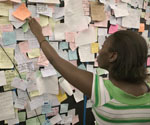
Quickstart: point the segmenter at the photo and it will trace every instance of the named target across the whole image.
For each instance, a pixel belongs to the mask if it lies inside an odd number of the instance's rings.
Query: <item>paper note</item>
[[[39,91],[40,95],[45,93],[58,94],[58,79],[56,75],[52,76],[42,78],[44,77],[37,77],[36,80],[37,87]]]
[[[147,66],[150,66],[150,57],[148,57],[147,60]]]
[[[75,34],[77,33],[73,32],[66,32],[65,35],[66,42],[75,42]]]
[[[79,122],[79,116],[77,115],[73,117],[72,121],[72,125],[74,125]]]
[[[65,49],[68,49],[68,43],[66,42],[60,42],[59,45],[59,49],[63,49],[61,50]]]
[[[6,85],[6,79],[4,71],[0,71],[0,79],[1,77],[0,82],[0,86]]]
[[[51,118],[50,121],[51,124],[55,124],[62,120],[60,115],[58,113],[57,115]]]
[[[74,93],[73,92],[69,82],[63,78],[61,78],[59,79],[59,83],[61,87],[61,89],[62,87],[64,91],[70,96]]]
[[[117,4],[114,9],[114,13],[116,18],[120,17],[127,16],[129,15],[128,8],[126,3],[117,3]]]
[[[95,58],[94,60],[94,54],[91,53],[91,45],[89,44],[82,46],[79,47],[79,53],[80,61],[83,62],[94,62]]]
[[[91,46],[91,52],[94,53],[98,53],[99,49],[99,44],[97,43],[92,43]]]
[[[40,3],[47,3],[56,4],[60,4],[60,1],[58,0],[29,0],[29,2]]]
[[[40,56],[40,49],[38,48],[34,48],[36,49],[33,49],[28,52],[28,57],[32,59],[32,58],[36,58]]]
[[[60,113],[67,113],[68,112],[68,108],[69,104],[67,103],[63,103],[65,104],[61,104],[60,107]]]
[[[59,23],[61,24],[56,24],[54,29],[55,39],[56,40],[64,40],[65,38],[65,32],[67,31],[67,27],[65,23]]]
[[[50,103],[46,103],[48,104],[44,104],[42,107],[42,114],[46,114],[52,112],[51,106]]]
[[[7,24],[5,25],[12,23],[10,22],[8,17],[0,17],[0,24],[3,24],[1,25],[5,24]]]
[[[77,47],[75,43],[76,42],[71,42],[70,41],[69,46],[72,51],[75,51]]]
[[[14,87],[25,91],[27,87],[28,82],[22,79],[15,77],[17,78],[14,78],[11,84],[11,86],[13,86]]]
[[[67,95],[64,93],[59,92],[59,95],[58,93],[57,98],[60,103],[67,99]]]
[[[20,51],[24,54],[26,54],[29,50],[29,46],[28,41],[23,41],[25,42],[20,42],[19,45]]]
[[[26,40],[25,37],[23,30],[20,28],[15,30],[16,34],[16,40],[19,41]]]
[[[18,113],[19,121],[20,122],[24,122],[26,119],[26,112],[20,112]]]
[[[69,58],[69,60],[77,60],[78,59],[77,55],[77,51],[75,49],[74,51],[70,50],[69,50],[68,54]]]
[[[85,18],[82,4],[82,1],[80,0],[69,0],[66,5],[65,8],[65,18],[64,16],[65,24],[66,24],[68,28],[68,32],[74,32],[81,31],[88,28],[88,21],[86,17]]]
[[[145,28],[145,24],[143,22],[142,24],[141,22],[140,27],[138,31],[139,32],[144,32]]]
[[[38,97],[34,97],[31,101],[32,102],[29,102],[31,110],[37,109],[39,107],[43,105],[44,105],[44,101],[42,96],[36,96]]]
[[[31,12],[27,9],[25,3],[23,3],[16,9],[17,10],[13,12],[13,16],[16,17],[16,18],[21,20],[22,21],[23,21],[27,18],[31,16]]]
[[[40,22],[39,22],[42,27],[47,26],[49,23],[48,17],[46,16],[40,15]]]
[[[23,32],[27,32],[29,28],[29,26],[28,22],[24,23],[22,26]]]
[[[0,31],[3,32],[13,32],[13,25],[12,24],[8,24],[6,25],[0,25]]]
[[[38,65],[47,66],[49,65],[49,61],[48,60],[42,51],[41,50],[40,55],[38,59]]]
[[[83,100],[83,94],[80,90],[76,89],[75,88],[75,93],[73,94],[76,102],[78,103],[79,102]]]
[[[13,30],[13,32],[3,32],[2,35],[2,40],[4,44],[5,45],[9,45],[17,43],[16,42],[16,34]]]
[[[41,71],[42,77],[46,77],[50,76],[57,75],[57,73],[54,67],[50,64],[48,64],[50,65],[43,68],[45,69],[41,69]]]
[[[110,25],[109,30],[109,32],[107,33],[112,34],[118,31],[118,25]]]
[[[0,68],[2,69],[6,69],[13,68],[14,67],[12,63],[5,53],[4,53],[2,49],[0,47]],[[14,49],[10,48],[4,48],[7,53],[12,60],[14,59]]]
[[[17,98],[15,101],[15,105],[14,106],[15,108],[24,109],[25,105],[25,101],[26,100]]]
[[[0,93],[0,112],[1,110],[0,117],[0,121],[4,120],[9,119],[15,118],[15,114],[13,104],[13,96],[11,91],[7,92]]]
[[[0,12],[0,16],[8,16],[9,14],[9,9],[13,8],[12,7],[12,4],[8,3],[1,2],[0,5],[0,9],[1,7]]]
[[[18,124],[19,123],[18,112],[19,111],[15,110],[15,118],[8,119],[5,121],[9,124],[7,125],[11,125]]]
[[[131,8],[127,11],[129,11],[129,15],[128,16],[122,17],[122,26],[124,27],[131,28],[135,28],[139,29],[140,25],[140,16],[141,10],[135,9],[131,9]]]
[[[107,33],[107,28],[98,28],[98,36],[105,35],[106,37]]]
[[[44,36],[52,36],[52,31],[50,25],[48,25],[42,28],[42,32]]]
[[[46,117],[50,116],[54,116],[58,114],[59,112],[59,107],[54,107],[52,108],[51,109],[51,113],[47,113],[46,116]]]
[[[106,16],[104,10],[104,4],[100,4],[99,2],[92,2],[91,0],[90,4],[91,10],[91,16],[93,21],[102,21],[106,19]]]
[[[87,44],[92,43],[97,41],[97,36],[96,29],[95,28],[91,26],[92,27],[90,27],[86,30],[84,30],[80,32],[75,36],[75,40],[76,46],[86,45]]]

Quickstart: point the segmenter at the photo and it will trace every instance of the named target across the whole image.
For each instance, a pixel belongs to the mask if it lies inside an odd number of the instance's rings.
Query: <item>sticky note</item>
[[[5,45],[9,45],[17,43],[16,42],[16,34],[13,30],[13,32],[3,32],[2,35],[2,40],[4,44]]]
[[[18,114],[19,122],[24,122],[26,119],[26,112],[19,112]]]
[[[31,13],[27,8],[25,4],[26,3],[22,3],[16,10],[16,11],[13,12],[13,16],[16,17],[16,18],[21,20],[22,21],[23,21],[27,18],[31,16]]]
[[[109,34],[112,34],[118,31],[118,25],[110,25],[109,30]]]
[[[69,60],[77,60],[78,59],[77,55],[77,51],[75,50],[76,51],[69,50],[68,55],[69,53]]]
[[[140,27],[138,31],[139,32],[144,32],[145,28],[145,24],[143,22],[142,24],[141,22]]]
[[[68,112],[68,108],[69,104],[65,103],[67,104],[61,104],[60,107],[60,113],[67,113]]]
[[[63,93],[63,95],[60,91],[59,94],[58,93],[57,98],[60,103],[67,99],[67,97],[66,93]]]
[[[61,49],[68,49],[68,43],[66,42],[60,42],[59,47]]]
[[[23,31],[23,32],[27,32],[29,28],[29,25],[27,21],[26,23],[22,25]]]
[[[51,106],[48,102],[46,105],[45,103],[42,107],[42,114],[46,114],[52,112],[51,107]]]
[[[147,66],[150,66],[150,57],[148,57],[147,60]]]
[[[77,33],[73,32],[66,32],[65,34],[66,42],[75,42],[75,34]]]
[[[99,44],[97,43],[92,43],[91,46],[91,52],[94,53],[98,53],[99,49]]]
[[[38,48],[37,48],[30,50],[28,53],[28,57],[31,58],[36,58],[40,56],[40,49]]]

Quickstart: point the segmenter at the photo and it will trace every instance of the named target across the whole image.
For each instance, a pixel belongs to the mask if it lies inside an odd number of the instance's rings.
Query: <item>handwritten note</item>
[[[31,13],[27,8],[25,4],[26,3],[22,3],[16,10],[16,11],[13,12],[13,16],[21,20],[22,21],[23,21],[27,18],[31,16]]]
[[[99,3],[100,2],[92,2],[91,0],[90,4],[91,8],[91,16],[93,21],[102,21],[106,19],[106,16],[104,10],[104,5]]]
[[[0,112],[1,110],[0,117],[0,121],[3,120],[15,118],[15,114],[13,104],[13,96],[11,91],[7,92],[0,93]]]
[[[14,67],[11,61],[10,60],[1,48],[0,49],[0,68],[3,69],[13,68]],[[14,58],[14,49],[10,48],[5,48],[5,50],[9,56],[13,61]]]
[[[6,79],[4,71],[0,71],[0,79],[1,77],[0,82],[0,86],[6,85]]]

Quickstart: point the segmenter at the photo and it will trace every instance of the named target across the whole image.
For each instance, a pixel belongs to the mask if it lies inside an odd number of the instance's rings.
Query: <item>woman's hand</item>
[[[45,39],[45,38],[42,33],[42,28],[39,23],[35,20],[36,19],[31,17],[28,19],[30,28],[33,34],[35,35],[39,42],[40,42]]]

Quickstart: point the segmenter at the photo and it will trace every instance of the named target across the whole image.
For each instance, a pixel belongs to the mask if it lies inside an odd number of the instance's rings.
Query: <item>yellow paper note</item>
[[[0,17],[0,24],[3,25],[7,24],[11,24],[10,20],[9,22],[9,17],[7,16],[5,17]]]
[[[34,90],[36,91],[33,91],[29,93],[30,97],[40,96],[38,95],[40,95],[38,90]]]
[[[12,63],[3,50],[0,48],[0,69],[9,69],[14,67]],[[12,60],[14,60],[14,49],[12,48],[4,48],[7,53]]]
[[[49,18],[49,23],[52,29],[53,32],[54,30],[54,26],[55,28],[56,22],[51,18]]]
[[[91,52],[94,53],[98,53],[99,49],[99,44],[97,43],[92,43],[91,46]]]
[[[9,16],[9,9],[11,9],[13,7],[11,3],[0,3],[0,16]]]
[[[38,48],[34,48],[36,49],[33,49],[28,52],[28,57],[32,59],[32,58],[36,58],[40,56],[40,49]]]
[[[25,4],[26,3],[22,3],[16,10],[16,11],[13,12],[13,16],[21,20],[22,21],[23,21],[27,18],[31,16],[31,13],[27,8]]]
[[[58,93],[57,98],[60,103],[67,99],[67,97],[66,93],[64,93],[62,94],[59,90],[59,95]]]
[[[48,25],[49,23],[48,17],[46,16],[40,15],[40,25],[43,27]]]
[[[7,85],[3,86],[5,92],[6,91],[13,89],[13,87],[11,87],[11,83],[16,76],[17,76],[17,72],[14,70],[6,70],[5,73],[6,81]]]

